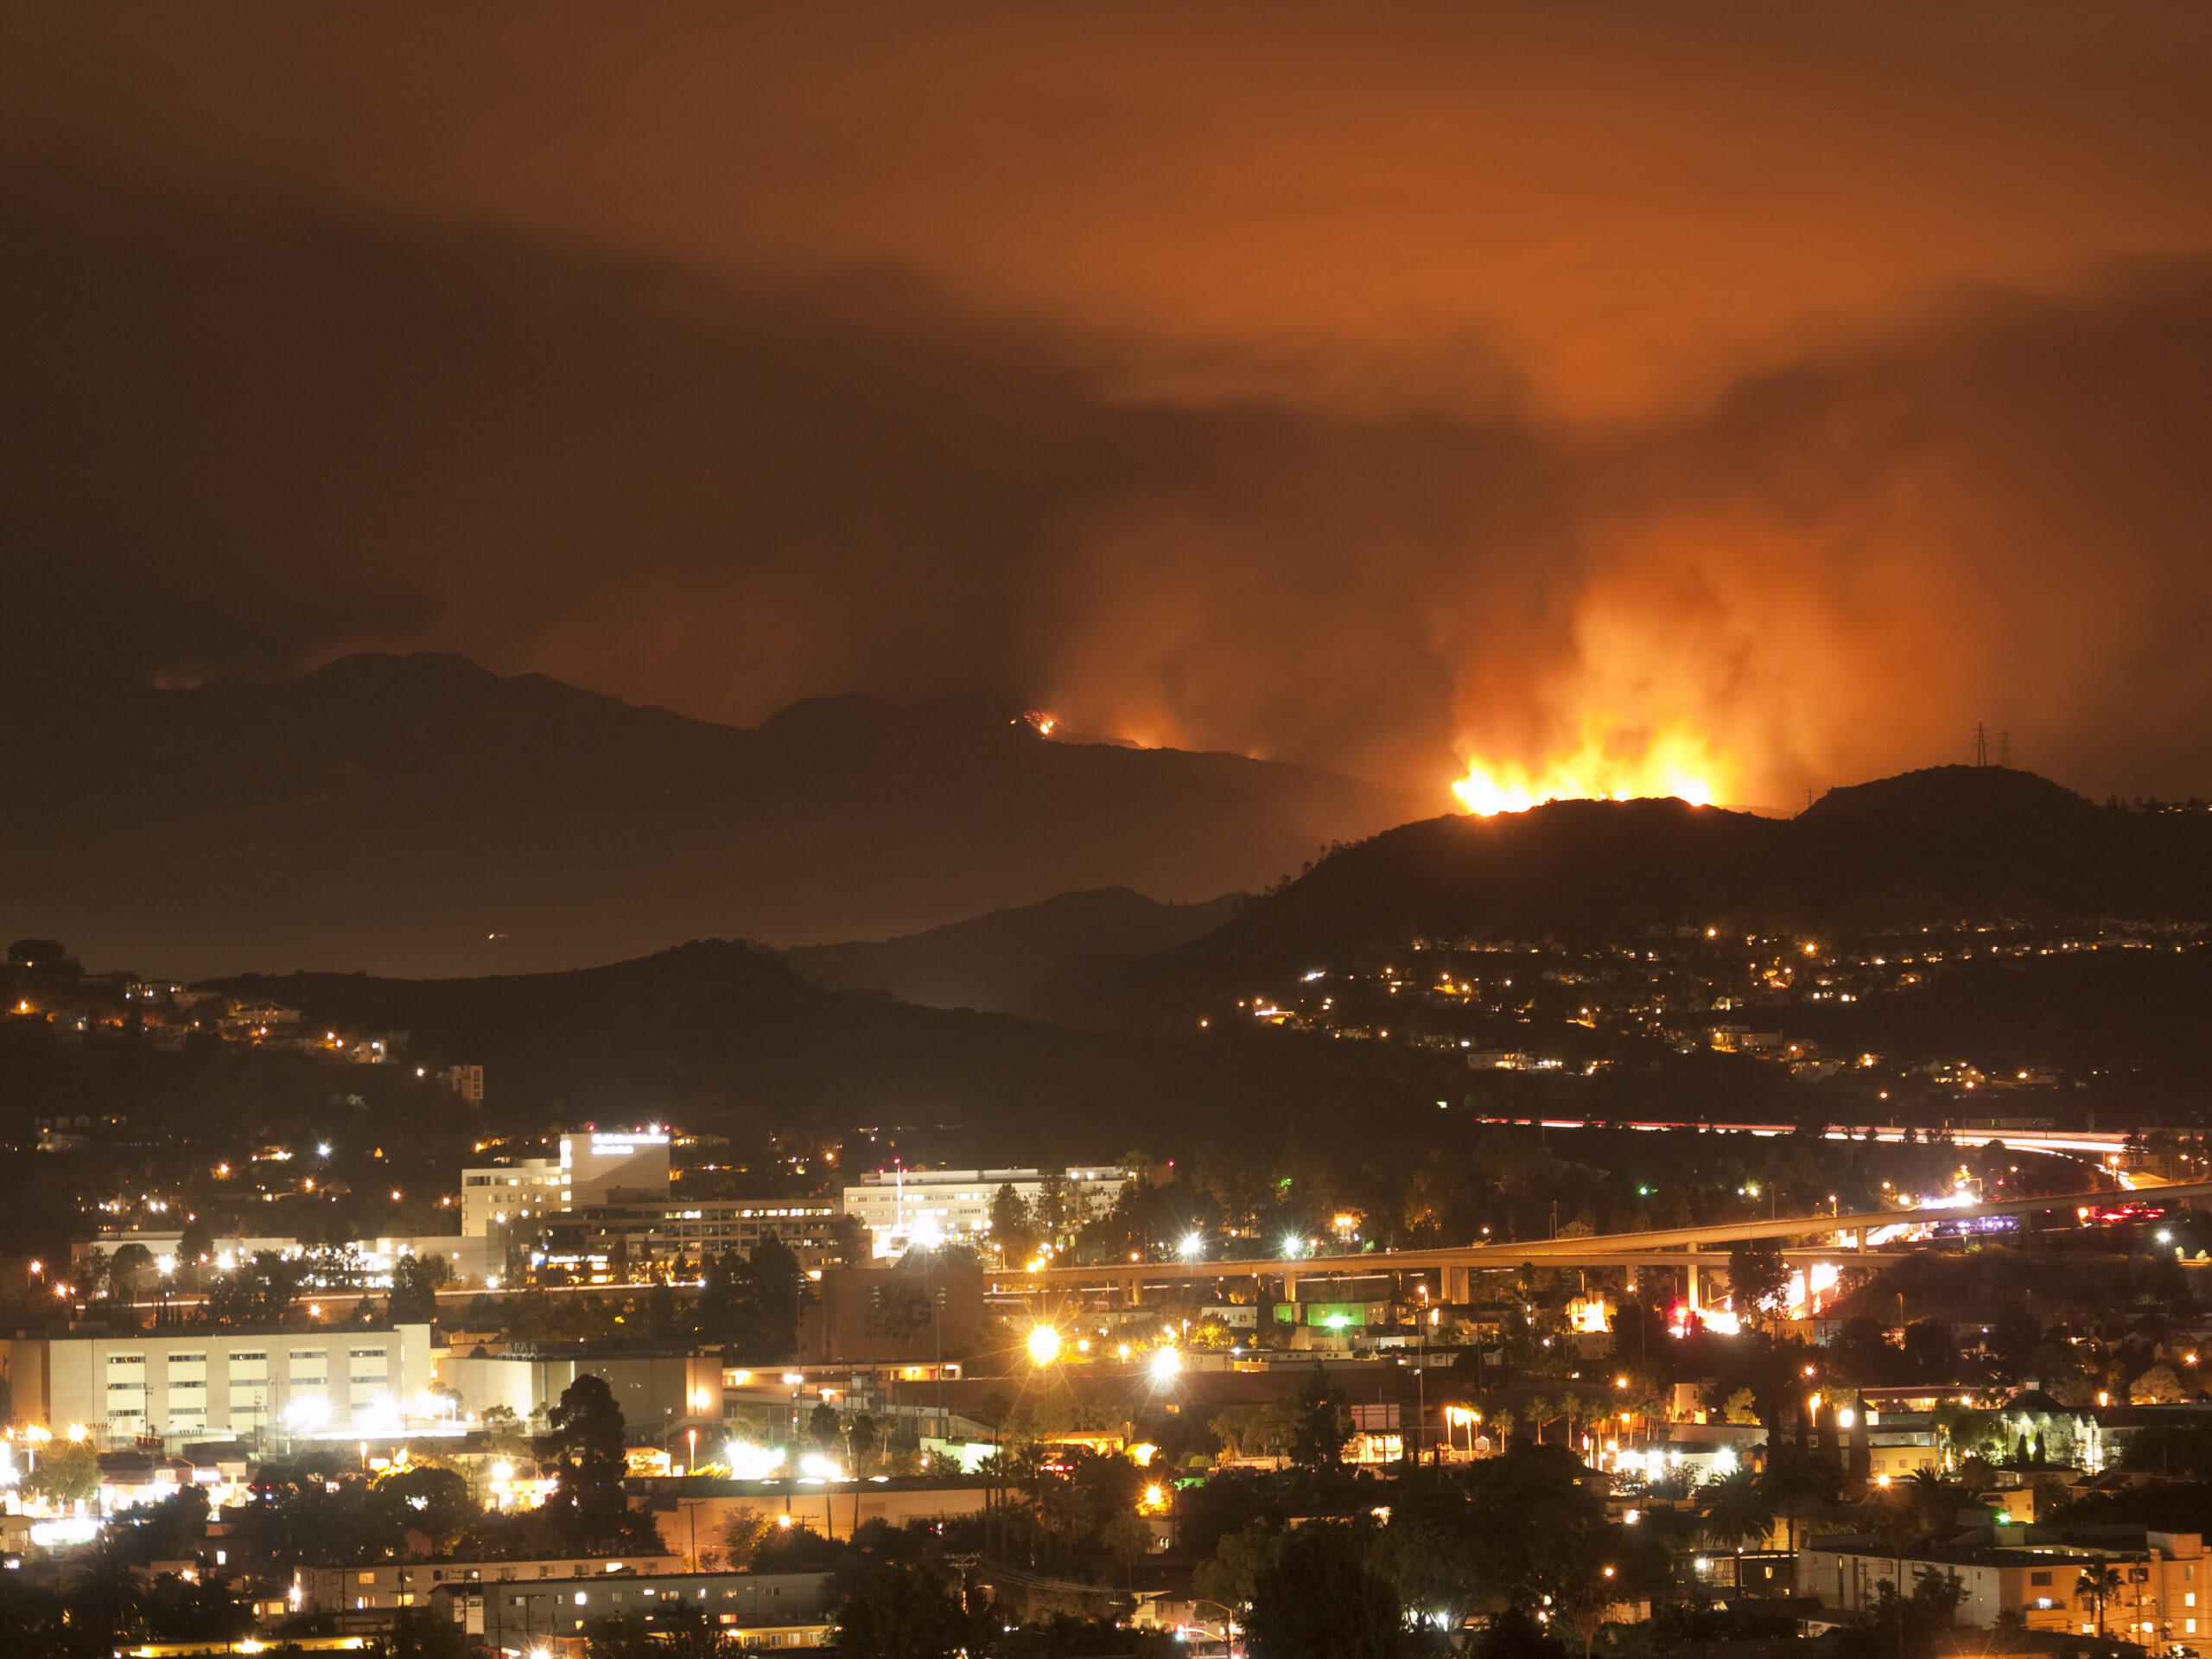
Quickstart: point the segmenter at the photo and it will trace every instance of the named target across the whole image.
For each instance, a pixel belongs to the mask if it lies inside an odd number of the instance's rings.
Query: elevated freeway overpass
[[[1700,1268],[1724,1265],[1707,1253],[1748,1240],[1818,1240],[1781,1249],[1792,1263],[1877,1263],[1900,1260],[1906,1252],[1869,1248],[1866,1235],[1897,1226],[2076,1211],[2139,1197],[2100,1191],[1957,1205],[1938,1210],[1907,1209],[1736,1221],[1709,1225],[1424,1249],[1225,1260],[1120,1262],[988,1272],[987,1287],[1002,1295],[1117,1290],[1126,1306],[1140,1305],[1146,1291],[1238,1281],[1278,1280],[1283,1300],[1294,1300],[1299,1285],[1308,1281],[1371,1279],[1402,1274],[1437,1274],[1446,1302],[1465,1302],[1472,1274],[1513,1271],[1522,1265],[1686,1269],[1692,1303],[1697,1305]],[[2141,1199],[2177,1205],[2212,1199],[2212,1181],[2163,1185],[2139,1195]]]

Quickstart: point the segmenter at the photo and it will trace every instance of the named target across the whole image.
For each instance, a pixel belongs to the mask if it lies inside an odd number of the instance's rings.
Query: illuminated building
[[[463,1236],[480,1237],[519,1222],[538,1222],[582,1205],[602,1204],[618,1189],[648,1195],[665,1195],[670,1183],[669,1134],[663,1127],[626,1131],[582,1130],[560,1136],[557,1154],[463,1170],[461,1230]]]

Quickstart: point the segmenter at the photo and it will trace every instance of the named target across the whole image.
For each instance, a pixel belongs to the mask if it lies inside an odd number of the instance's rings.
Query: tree
[[[1040,1181],[1039,1193],[1031,1211],[1036,1230],[1046,1242],[1058,1243],[1064,1235],[1073,1230],[1085,1217],[1080,1191],[1070,1180],[1065,1169],[1054,1169],[1045,1172]]]
[[[125,1243],[116,1250],[107,1264],[107,1275],[111,1293],[124,1296],[134,1296],[140,1275],[155,1268],[154,1255],[142,1243]]]
[[[1923,1531],[1931,1531],[1952,1524],[1960,1508],[1968,1500],[1965,1490],[1945,1482],[1941,1475],[1931,1469],[1914,1471],[1902,1485],[1909,1508]]]
[[[1310,1470],[1333,1469],[1339,1465],[1343,1447],[1350,1434],[1342,1417],[1343,1394],[1329,1386],[1325,1372],[1317,1361],[1310,1378],[1297,1397],[1298,1417],[1290,1455],[1294,1465]]]
[[[212,1251],[213,1244],[212,1229],[206,1220],[195,1214],[188,1217],[181,1231],[178,1252],[180,1264],[192,1264],[205,1260]]]
[[[2129,1388],[2129,1399],[2133,1404],[2176,1404],[2186,1399],[2187,1390],[2171,1367],[2162,1363],[2152,1366],[2135,1379]]]
[[[1827,1491],[1827,1478],[1808,1452],[1787,1442],[1770,1446],[1764,1483],[1768,1499],[1788,1519],[1789,1549],[1794,1554],[1796,1548],[1796,1524],[1799,1515],[1822,1497]]]
[[[1126,1586],[1135,1560],[1151,1552],[1153,1531],[1142,1516],[1131,1510],[1122,1510],[1112,1516],[1100,1530],[1100,1545],[1122,1565]]]
[[[966,1647],[971,1639],[968,1619],[946,1587],[938,1578],[917,1567],[887,1562],[875,1566],[835,1614],[837,1652],[849,1659],[944,1659]]]
[[[991,1202],[989,1215],[990,1237],[1006,1267],[1019,1268],[1027,1264],[1033,1256],[1038,1241],[1031,1208],[1010,1182],[1001,1185]]]
[[[1400,1603],[1388,1581],[1370,1568],[1360,1540],[1347,1525],[1316,1521],[1286,1535],[1276,1563],[1259,1576],[1249,1616],[1249,1648],[1255,1659],[1395,1659],[1401,1647]]]
[[[87,1444],[56,1441],[37,1458],[36,1465],[21,1483],[23,1491],[61,1503],[90,1503],[99,1496],[100,1472],[96,1455]]]
[[[1750,1387],[1741,1387],[1729,1394],[1722,1405],[1722,1419],[1730,1425],[1751,1426],[1759,1421],[1755,1392]]]
[[[1192,1581],[1197,1595],[1239,1611],[1251,1605],[1261,1580],[1276,1563],[1285,1535],[1255,1521],[1236,1532],[1223,1533],[1211,1556],[1195,1566]]]
[[[2109,1563],[2083,1569],[2076,1581],[2075,1594],[2090,1599],[2094,1605],[2098,1634],[2101,1639],[2105,1636],[2107,1604],[2122,1592],[2124,1580],[2119,1569]]]
[[[302,1265],[271,1251],[258,1252],[231,1274],[219,1276],[208,1289],[202,1316],[214,1325],[226,1328],[247,1328],[282,1325],[296,1300],[304,1273]]]
[[[59,969],[69,958],[62,941],[54,938],[25,938],[12,942],[8,947],[7,962],[10,967],[45,971]]]
[[[760,1327],[760,1339],[772,1357],[785,1358],[797,1351],[798,1322],[808,1295],[804,1272],[795,1255],[772,1230],[758,1242],[747,1263],[750,1298]]]
[[[1717,1548],[1732,1549],[1770,1537],[1776,1516],[1775,1504],[1758,1476],[1749,1469],[1739,1468],[1706,1486],[1702,1534]]]
[[[556,1490],[543,1506],[547,1520],[560,1536],[580,1554],[590,1554],[626,1534],[625,1517],[629,1514],[620,1484],[626,1471],[625,1419],[605,1380],[588,1373],[569,1384],[549,1415],[549,1432],[532,1443],[540,1463],[556,1465]]]
[[[767,1513],[746,1507],[736,1511],[727,1522],[723,1533],[723,1549],[729,1569],[739,1572],[749,1568],[768,1539],[773,1526]]]
[[[1394,1503],[1390,1522],[1375,1541],[1373,1566],[1388,1578],[1402,1607],[1418,1617],[1435,1616],[1449,1629],[1456,1630],[1508,1588],[1507,1573],[1500,1572],[1500,1553],[1470,1507],[1455,1496],[1407,1493]]]
[[[450,1281],[450,1270],[445,1256],[439,1255],[424,1258],[404,1255],[394,1265],[387,1311],[393,1323],[429,1324],[436,1320],[436,1291]]]
[[[1471,1659],[1565,1659],[1565,1646],[1545,1630],[1526,1610],[1516,1603],[1497,1614],[1469,1649]]]
[[[1777,1246],[1764,1241],[1751,1241],[1738,1245],[1729,1255],[1728,1278],[1736,1313],[1756,1322],[1773,1316],[1783,1309],[1790,1275],[1787,1262]]]
[[[477,1518],[480,1512],[465,1478],[455,1471],[430,1465],[410,1465],[377,1475],[370,1484],[370,1508],[377,1525],[393,1545],[400,1542],[408,1530],[417,1530],[429,1537],[438,1552],[450,1552]]]

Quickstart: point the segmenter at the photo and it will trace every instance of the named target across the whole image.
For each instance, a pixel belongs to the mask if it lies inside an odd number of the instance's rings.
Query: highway
[[[1118,1287],[1128,1295],[1145,1287],[1211,1283],[1218,1280],[1280,1277],[1291,1287],[1304,1279],[1364,1277],[1415,1272],[1464,1273],[1512,1271],[1525,1262],[1554,1267],[1662,1267],[1722,1266],[1722,1261],[1697,1252],[1751,1239],[1822,1238],[1822,1244],[1783,1250],[1791,1261],[1887,1261],[1894,1255],[1858,1247],[1866,1232],[1895,1225],[2073,1211],[2083,1205],[2106,1205],[2126,1197],[2107,1192],[2086,1192],[2037,1198],[1965,1204],[1937,1210],[1897,1210],[1735,1221],[1711,1225],[1440,1249],[1232,1260],[1113,1263],[989,1273],[990,1288],[1005,1294]],[[2212,1198],[2212,1181],[2163,1185],[2154,1191],[2157,1202],[2172,1204]]]
[[[1951,1131],[1955,1142],[1962,1148],[1979,1147],[1994,1140],[2009,1148],[2087,1157],[2103,1164],[2120,1155],[2131,1135],[2125,1132],[1972,1129]],[[1580,1118],[1547,1119],[1484,1117],[1477,1121],[1501,1124],[1520,1123],[1548,1128],[1578,1129],[1597,1127],[1655,1132],[1704,1130],[1712,1133],[1745,1134],[1767,1138],[1792,1135],[1799,1131],[1796,1123],[1708,1123],[1653,1120],[1609,1120],[1600,1123]],[[1823,1130],[1823,1138],[1831,1141],[1865,1140],[1867,1128],[1837,1124]],[[1898,1127],[1870,1126],[1877,1142],[1901,1143],[1907,1131]]]

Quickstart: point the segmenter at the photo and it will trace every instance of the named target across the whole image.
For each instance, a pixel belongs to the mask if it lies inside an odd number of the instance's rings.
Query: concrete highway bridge
[[[1124,1306],[1141,1305],[1147,1293],[1243,1281],[1275,1281],[1280,1300],[1297,1300],[1300,1286],[1314,1281],[1344,1281],[1411,1274],[1434,1275],[1446,1303],[1466,1303],[1472,1274],[1516,1271],[1522,1265],[1681,1270],[1692,1306],[1700,1305],[1701,1268],[1726,1266],[1720,1253],[1745,1240],[1813,1240],[1781,1247],[1790,1263],[1874,1264],[1900,1260],[1907,1252],[1868,1246],[1867,1236],[1890,1228],[2100,1208],[2132,1201],[2177,1205],[2212,1198],[2212,1181],[2159,1185],[2133,1192],[2094,1192],[1959,1205],[1938,1210],[1897,1210],[1733,1221],[1713,1225],[1440,1249],[1235,1260],[1135,1262],[987,1272],[987,1287],[994,1294],[1072,1296],[1085,1293],[1118,1294]]]

